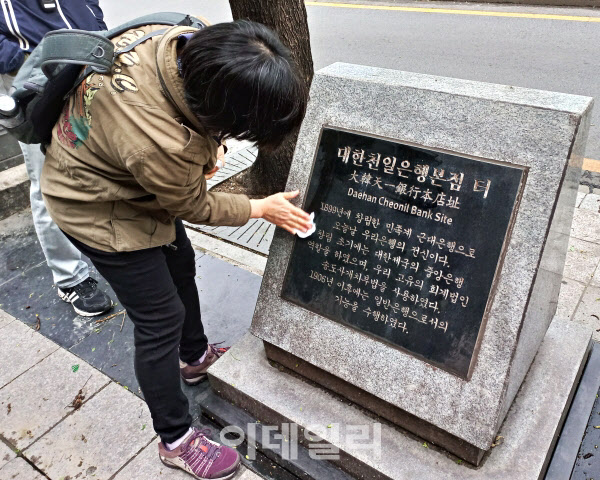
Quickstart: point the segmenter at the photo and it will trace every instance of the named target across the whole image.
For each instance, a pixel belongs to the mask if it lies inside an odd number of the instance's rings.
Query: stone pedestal
[[[324,439],[325,444],[340,449],[337,464],[357,478],[407,480],[508,480],[531,480],[542,478],[546,468],[576,385],[587,357],[591,333],[567,320],[556,318],[548,330],[534,362],[499,432],[499,443],[483,459],[480,468],[474,468],[422,438],[416,437],[384,421],[381,425],[380,450],[367,448],[362,444],[351,441],[350,434],[363,426],[371,433],[378,421],[364,410],[268,361],[262,341],[249,333],[209,370],[209,378],[213,389],[229,401],[247,410],[265,426],[291,423],[299,425],[299,438],[310,447],[310,440]],[[318,448],[324,450],[322,442]]]

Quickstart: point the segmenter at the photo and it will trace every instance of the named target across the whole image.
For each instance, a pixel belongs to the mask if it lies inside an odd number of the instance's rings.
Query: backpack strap
[[[40,62],[40,67],[45,75],[50,78],[56,74],[59,66],[68,64],[75,65],[88,65],[98,72],[105,73],[109,71],[113,63],[114,57],[114,45],[110,40],[100,33],[81,30],[71,30],[63,29],[50,32],[44,37]]]
[[[178,25],[185,26],[190,26],[199,29],[208,26],[208,22],[186,14],[171,12],[163,12],[159,13],[155,13],[142,16],[129,21],[103,33],[106,37],[111,38],[115,37],[131,29],[151,25],[159,25],[174,26]]]
[[[113,55],[110,64],[106,70],[99,70],[95,65],[89,64],[85,64],[87,66],[76,80],[73,86],[64,97],[65,101],[87,76],[94,72],[101,73],[108,73],[114,62],[114,61],[118,56],[129,52],[139,45],[151,38],[156,36],[163,35],[168,29],[165,28],[151,32],[138,39],[125,47],[115,50],[113,49]],[[65,61],[62,63],[74,63],[71,59],[69,61]],[[112,42],[109,41],[110,45],[114,46]]]
[[[45,34],[40,62],[40,68],[49,79],[59,71],[61,65],[82,65],[89,66],[91,72],[105,73],[109,72],[116,57],[122,53],[126,53],[153,36],[162,34],[165,30],[153,32],[139,39],[118,52],[115,51],[113,43],[109,40],[131,29],[154,24],[172,26],[178,25],[191,26],[199,29],[207,26],[206,22],[191,16],[179,13],[166,12],[147,15],[137,18],[108,31],[96,32],[72,29],[65,29],[53,31]]]

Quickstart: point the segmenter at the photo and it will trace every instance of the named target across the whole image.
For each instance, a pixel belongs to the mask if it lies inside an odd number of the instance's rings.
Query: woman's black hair
[[[217,24],[203,29],[194,34],[181,51],[181,66],[187,104],[210,134],[255,142],[262,148],[276,148],[290,132],[299,127],[305,113],[308,96],[306,87],[291,59],[289,51],[281,42],[275,33],[263,25],[245,20],[239,20],[234,22]]]

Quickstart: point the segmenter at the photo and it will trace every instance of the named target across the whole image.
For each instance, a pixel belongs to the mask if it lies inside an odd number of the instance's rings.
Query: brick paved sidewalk
[[[0,480],[68,480],[92,478],[102,480],[151,480],[159,478],[178,480],[192,479],[186,473],[167,469],[157,458],[157,440],[145,402],[79,358],[0,309],[0,436]],[[236,479],[250,480],[260,478],[243,467]]]
[[[587,326],[594,331],[594,340],[600,341],[600,206],[600,194],[579,192],[571,232],[557,314],[563,316]]]

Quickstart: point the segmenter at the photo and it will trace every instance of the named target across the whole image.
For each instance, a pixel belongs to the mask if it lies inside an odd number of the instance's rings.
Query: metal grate
[[[270,246],[274,235],[275,229],[274,225],[262,219],[252,219],[246,224],[239,227],[219,226],[219,227],[190,224],[186,222],[187,226],[195,230],[212,236],[220,238],[227,242],[239,245],[261,254],[268,255]],[[226,155],[226,165],[211,179],[206,183],[209,189],[248,168],[254,163],[257,155],[257,147],[251,146]]]
[[[253,145],[252,147],[248,147],[233,153],[226,155],[226,165],[217,172],[211,179],[207,181],[208,190],[250,167],[256,159],[258,150]]]
[[[239,227],[215,227],[196,225],[190,227],[194,229],[212,236],[219,237],[226,241],[243,246],[257,252],[268,255],[275,229],[274,225],[262,219],[252,219],[246,224]]]

